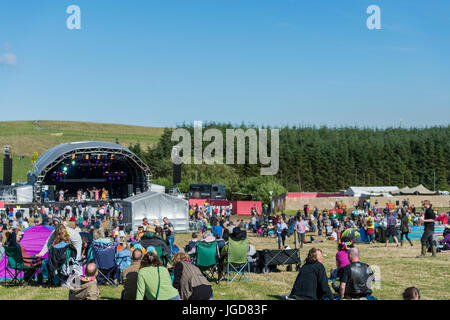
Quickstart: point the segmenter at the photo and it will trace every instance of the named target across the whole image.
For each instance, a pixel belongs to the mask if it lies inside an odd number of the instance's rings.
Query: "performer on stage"
[[[77,192],[77,201],[80,203],[82,200],[82,191],[80,188]]]
[[[64,194],[69,191],[67,190],[65,190],[65,191],[61,189],[59,192],[59,202],[64,202]]]
[[[99,199],[99,192],[100,190],[95,187],[94,186],[93,190],[87,190],[92,193],[93,192],[95,196],[95,201],[98,201]],[[92,195],[91,198],[92,200]]]
[[[107,191],[103,186],[102,191],[101,200],[104,201],[106,201],[107,197]]]
[[[86,190],[89,192],[89,200],[93,200],[94,198],[94,191],[89,189]]]

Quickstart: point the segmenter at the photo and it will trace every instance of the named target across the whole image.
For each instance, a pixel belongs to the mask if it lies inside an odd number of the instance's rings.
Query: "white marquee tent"
[[[353,197],[376,196],[391,196],[391,193],[398,191],[400,189],[396,186],[384,186],[368,187],[364,187],[352,186],[347,189],[346,194]]]
[[[160,192],[148,191],[126,199],[122,202],[125,226],[127,230],[131,229],[136,232],[138,226],[142,223],[143,218],[148,218],[150,224],[156,219],[163,225],[162,218],[167,217],[174,227],[177,233],[189,231],[189,205],[187,200]]]

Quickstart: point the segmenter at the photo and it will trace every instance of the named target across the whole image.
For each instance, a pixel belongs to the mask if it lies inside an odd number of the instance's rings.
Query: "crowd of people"
[[[424,215],[417,213],[408,206],[402,206],[394,211],[388,205],[381,210],[368,206],[359,214],[336,210],[320,210],[316,207],[311,211],[307,205],[294,216],[280,215],[262,215],[254,210],[249,221],[231,219],[231,207],[214,206],[207,204],[190,208],[194,228],[191,239],[185,248],[179,248],[175,241],[175,228],[168,218],[149,222],[146,217],[134,232],[126,233],[120,203],[109,203],[95,207],[82,202],[61,208],[56,205],[36,207],[31,210],[33,224],[51,225],[54,229],[39,253],[30,257],[20,243],[24,228],[29,226],[30,220],[20,212],[7,207],[7,215],[2,218],[2,228],[6,231],[3,247],[20,247],[23,257],[33,258],[30,266],[40,267],[41,273],[37,276],[38,282],[50,286],[65,285],[70,288],[69,299],[98,299],[101,294],[97,280],[101,271],[93,259],[89,257],[89,248],[93,241],[104,243],[116,242],[117,246],[116,257],[120,270],[113,282],[123,284],[122,299],[127,300],[179,300],[213,299],[213,291],[209,281],[195,264],[196,242],[212,243],[216,241],[218,256],[218,279],[223,278],[227,257],[229,241],[248,241],[248,261],[252,272],[256,272],[258,254],[248,235],[277,238],[279,250],[289,249],[286,239],[294,234],[296,244],[302,248],[308,232],[315,232],[337,242],[336,265],[328,276],[322,263],[323,259],[322,251],[318,248],[312,248],[299,272],[289,299],[372,299],[371,281],[376,279],[369,265],[360,261],[360,255],[353,235],[344,233],[347,229],[357,228],[365,230],[368,244],[383,238],[381,232],[375,232],[376,226],[385,233],[387,247],[389,235],[402,245],[404,236],[412,247],[408,234],[410,227],[415,224],[424,224],[424,232],[421,240],[422,248],[420,257],[424,257],[428,249],[436,256],[436,244],[433,238],[435,222],[438,218],[429,201],[424,201]],[[61,260],[65,259],[71,270],[63,270],[68,277],[63,281],[57,281],[54,276],[61,272]],[[404,293],[405,298],[420,298],[417,288],[407,288]],[[450,238],[450,227],[444,231],[444,237]],[[33,272],[25,274],[26,279],[33,279]],[[321,243],[316,240],[311,235],[309,243]],[[333,293],[328,285],[329,278],[332,282]],[[396,235],[399,228],[401,236]],[[63,255],[70,251],[70,256]]]
[[[38,284],[48,286],[66,286],[70,288],[69,298],[77,300],[82,299],[98,299],[101,294],[97,281],[101,271],[93,258],[89,258],[89,249],[93,241],[104,243],[117,242],[116,262],[120,260],[120,276],[113,280],[115,284],[122,282],[124,287],[122,299],[142,300],[181,299],[190,300],[211,299],[213,295],[211,286],[203,274],[191,261],[195,248],[191,248],[190,252],[181,250],[175,243],[175,228],[167,217],[150,222],[145,218],[135,232],[125,233],[120,203],[94,207],[77,204],[63,208],[56,206],[36,207],[31,210],[34,224],[50,225],[54,229],[39,253],[30,257],[20,243],[23,234],[24,225],[28,218],[24,218],[19,214],[3,221],[3,227],[6,231],[6,240],[2,246],[20,248],[24,258],[33,258],[37,267],[41,270],[37,277]],[[228,220],[223,228],[224,220],[216,220],[215,226],[204,232],[199,232],[202,241],[216,241],[224,253],[227,249],[227,241],[222,238],[240,240],[246,237],[246,232]],[[29,281],[37,268],[25,276]],[[190,246],[197,240],[195,232]],[[226,258],[226,254],[219,257],[223,262]],[[8,207],[8,217],[13,210]],[[66,256],[67,249],[72,253]],[[210,219],[214,222],[214,215]],[[62,280],[61,275],[66,276]]]
[[[387,248],[391,237],[397,246],[403,246],[405,240],[413,247],[413,243],[409,237],[411,227],[423,224],[425,231],[421,241],[422,245],[422,253],[429,248],[435,257],[437,245],[443,250],[449,250],[445,233],[444,239],[439,245],[433,238],[435,223],[442,224],[448,224],[450,213],[445,213],[441,215],[434,209],[429,201],[423,202],[424,216],[418,212],[414,206],[409,206],[405,200],[400,207],[393,209],[389,203],[383,209],[365,204],[362,211],[355,210],[350,213],[336,205],[332,210],[324,209],[321,213],[316,206],[312,211],[306,204],[303,211],[299,210],[295,216],[288,217],[283,213],[277,216],[270,216],[265,221],[258,217],[253,217],[250,226],[254,232],[266,236],[277,238],[279,249],[285,248],[285,239],[294,234],[296,238],[295,242],[299,244],[301,249],[306,241],[306,234],[316,232],[320,236],[324,235],[330,240],[339,240],[345,231],[357,229],[362,241],[366,243],[384,242]],[[312,236],[308,243],[318,242]]]

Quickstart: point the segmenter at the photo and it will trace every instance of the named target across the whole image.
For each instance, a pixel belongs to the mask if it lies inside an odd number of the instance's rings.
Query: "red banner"
[[[307,192],[290,192],[288,193],[287,194],[287,198],[310,198],[329,197],[338,197],[347,196],[347,195],[339,193],[327,193]]]

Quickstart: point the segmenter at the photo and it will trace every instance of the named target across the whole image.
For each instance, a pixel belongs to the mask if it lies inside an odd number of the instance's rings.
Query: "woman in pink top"
[[[330,277],[333,281],[339,278],[344,267],[350,264],[350,262],[348,256],[348,250],[349,248],[353,248],[353,242],[351,239],[345,238],[341,238],[338,243],[338,251],[336,254],[336,269],[331,269],[330,273]],[[339,283],[336,282],[332,282],[332,287],[338,294],[339,290]]]
[[[340,270],[341,270],[346,266],[350,264],[350,262],[348,256],[348,250],[349,248],[353,248],[353,242],[352,240],[341,238],[343,239],[339,240],[338,247],[338,251],[336,254],[336,269],[332,269],[331,272],[331,279],[339,278],[340,274]]]

